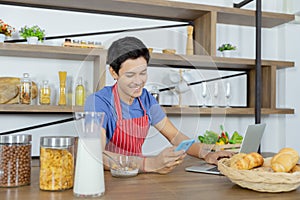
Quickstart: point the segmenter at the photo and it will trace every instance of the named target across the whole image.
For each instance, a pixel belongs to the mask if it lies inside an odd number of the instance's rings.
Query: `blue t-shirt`
[[[85,111],[101,112],[105,112],[105,115],[102,127],[106,130],[106,134],[108,141],[112,138],[114,131],[116,127],[117,115],[115,108],[114,101],[114,97],[112,91],[112,86],[107,86],[102,89],[92,94],[86,99],[85,106]],[[144,88],[140,97],[141,102],[144,108],[149,119],[149,124],[154,125],[161,121],[166,115],[154,97]],[[135,98],[132,104],[129,105],[120,100],[121,104],[122,114],[123,119],[139,118],[143,116],[144,112],[137,98]]]

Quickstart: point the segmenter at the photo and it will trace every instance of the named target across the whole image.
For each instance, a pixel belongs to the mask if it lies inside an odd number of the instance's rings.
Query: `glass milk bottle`
[[[44,80],[40,88],[39,93],[39,101],[40,105],[49,105],[51,102],[51,90],[47,80]]]
[[[31,104],[32,96],[32,81],[31,81],[29,73],[25,73],[24,72],[23,77],[20,81],[20,86],[19,103],[22,104],[26,104],[30,105]]]
[[[76,118],[75,123],[76,129],[78,133],[78,145],[76,161],[75,174],[74,185],[73,190],[74,196],[79,197],[98,197],[104,195],[105,190],[104,177],[104,173],[102,156],[101,133],[100,135],[104,116],[104,113],[96,112],[76,112],[75,115]]]

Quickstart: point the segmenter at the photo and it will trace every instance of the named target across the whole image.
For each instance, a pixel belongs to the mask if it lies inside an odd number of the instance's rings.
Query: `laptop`
[[[246,153],[257,152],[259,148],[260,142],[261,144],[261,139],[263,135],[266,126],[265,122],[264,124],[258,124],[250,125],[248,126],[241,145],[239,152],[242,153]],[[207,163],[203,160],[201,160],[199,164],[194,166],[192,166],[185,168],[186,171],[191,172],[207,173],[210,174],[222,175],[218,169],[216,165],[209,164]]]

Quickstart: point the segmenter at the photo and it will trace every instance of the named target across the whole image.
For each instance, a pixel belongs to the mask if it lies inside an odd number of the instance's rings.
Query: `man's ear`
[[[118,78],[118,74],[114,71],[112,67],[109,67],[109,69],[110,73],[114,80],[117,80]]]

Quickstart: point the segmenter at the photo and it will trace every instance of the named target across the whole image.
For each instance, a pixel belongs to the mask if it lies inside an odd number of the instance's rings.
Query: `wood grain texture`
[[[194,30],[195,40],[195,54],[201,55],[205,55],[214,56],[216,55],[216,16],[216,12],[208,12],[208,13],[202,16],[195,20],[194,19],[195,32]]]
[[[184,21],[188,22],[193,21],[211,11],[214,11],[218,13],[217,19],[217,23],[240,25],[251,26],[255,26],[255,11],[243,9],[224,7],[197,4],[162,0],[112,0],[84,0],[86,1],[78,0],[67,1],[55,0],[0,0],[0,3],[13,5],[17,5],[62,10],[66,10],[93,13],[135,17],[166,20],[179,21]],[[262,26],[269,28],[294,20],[294,15],[274,13],[266,12],[262,12]]]
[[[92,199],[111,200],[118,199],[127,200],[138,199],[145,200],[162,199],[166,200],[197,199],[219,199],[242,200],[240,199],[255,200],[271,199],[278,200],[291,200],[298,199],[300,195],[300,189],[291,192],[283,193],[262,193],[242,188],[233,183],[226,176],[211,175],[198,173],[186,172],[184,169],[189,166],[198,164],[200,160],[189,156],[187,156],[182,164],[177,167],[170,173],[166,175],[152,174],[139,174],[138,176],[130,178],[116,178],[112,177],[109,171],[105,171],[105,194],[101,197]],[[37,199],[41,200],[56,199],[60,200],[67,199],[80,199],[74,197],[72,189],[64,191],[58,192],[41,191],[39,188],[39,173],[38,160],[32,168],[31,185],[17,188],[0,188],[0,196],[4,199],[14,200],[25,199]]]

